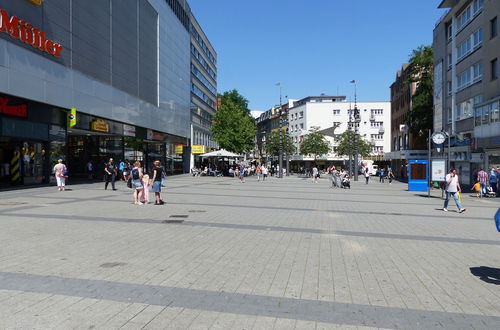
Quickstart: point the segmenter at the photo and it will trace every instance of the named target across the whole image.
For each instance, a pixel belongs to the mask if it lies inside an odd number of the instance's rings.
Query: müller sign
[[[25,21],[15,16],[10,16],[4,9],[0,9],[0,31],[5,33],[16,39],[20,40],[42,51],[46,52],[55,57],[60,57],[63,47],[62,45],[51,40],[46,39],[46,34]]]

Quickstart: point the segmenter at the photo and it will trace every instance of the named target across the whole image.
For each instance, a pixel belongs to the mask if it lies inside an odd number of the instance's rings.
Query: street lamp
[[[283,178],[283,174],[282,176],[283,170],[283,144],[282,123],[282,91],[281,82],[279,82],[275,85],[280,87],[279,88],[280,95],[279,100],[279,165],[278,176],[279,178]]]
[[[358,181],[358,157],[359,149],[358,151],[359,143],[359,124],[361,120],[360,117],[359,109],[357,107],[357,94],[356,81],[352,79],[351,83],[354,83],[354,103],[355,101],[354,108],[354,181]]]

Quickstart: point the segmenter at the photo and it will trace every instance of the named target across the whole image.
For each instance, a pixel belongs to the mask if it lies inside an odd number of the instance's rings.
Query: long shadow
[[[481,267],[472,267],[470,268],[470,272],[475,276],[479,277],[479,279],[487,283],[498,285],[500,285],[500,270],[499,268],[495,268],[483,266],[479,266]]]

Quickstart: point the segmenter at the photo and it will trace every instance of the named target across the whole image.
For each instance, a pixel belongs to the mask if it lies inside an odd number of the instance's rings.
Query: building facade
[[[499,111],[500,89],[499,69],[500,39],[498,35],[498,16],[500,16],[500,2],[495,0],[443,0],[438,7],[448,9],[435,27],[433,37],[435,82],[434,131],[447,131],[451,137],[451,166],[459,169],[462,178],[467,185],[473,182],[476,171],[481,167],[500,166],[500,122]]]
[[[406,166],[409,159],[426,159],[428,154],[425,138],[419,137],[411,133],[407,124],[406,124],[409,113],[412,111],[412,98],[416,90],[416,83],[412,82],[408,82],[409,75],[408,64],[403,64],[401,69],[397,71],[395,82],[390,85],[391,97],[391,150],[385,154],[386,159],[391,160],[391,166],[397,176],[403,177],[406,172]]]
[[[336,127],[334,131],[331,135],[339,135],[348,130],[350,116],[354,108],[354,103],[348,102],[345,96],[330,96],[323,95],[319,96],[310,96],[294,102],[288,113],[289,132],[292,139],[298,150],[300,150],[300,144],[308,133],[311,127],[319,127],[320,130],[325,130],[332,127]],[[359,132],[362,138],[372,144],[372,152],[369,158],[379,160],[383,160],[384,153],[390,150],[391,140],[390,102],[384,101],[382,102],[357,102],[357,106],[360,111],[360,117]],[[335,162],[344,162],[349,158],[345,156],[339,157],[335,152],[338,143],[333,136],[326,136],[333,147],[332,151],[329,155],[324,155],[319,161],[320,163]],[[297,154],[292,156],[292,161],[307,166],[312,158]]]
[[[190,23],[191,79],[191,106],[192,142],[192,152],[191,167],[193,167],[195,155],[210,151],[210,149],[217,148],[217,144],[212,140],[212,135],[210,130],[212,122],[212,118],[215,114],[217,102],[217,55],[213,47],[194,16],[190,14]]]
[[[66,162],[73,178],[85,172],[87,162],[91,161],[97,174],[101,176],[100,166],[106,158],[141,160],[147,170],[156,158],[164,162],[168,174],[181,173],[189,166],[189,157],[184,146],[189,144],[191,120],[190,112],[191,94],[191,12],[186,0],[103,0],[90,2],[83,0],[44,0],[39,6],[28,0],[0,0],[0,181],[2,185],[40,183],[49,181],[52,165],[60,157]]]

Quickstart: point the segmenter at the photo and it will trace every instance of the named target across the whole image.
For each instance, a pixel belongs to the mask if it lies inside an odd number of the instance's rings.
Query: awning
[[[218,157],[237,158],[241,158],[242,156],[228,151],[223,149],[217,151],[215,151],[201,155],[203,157]]]

